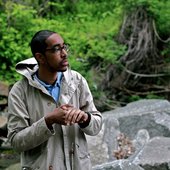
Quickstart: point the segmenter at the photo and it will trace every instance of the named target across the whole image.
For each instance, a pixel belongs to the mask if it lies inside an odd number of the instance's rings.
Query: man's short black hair
[[[45,41],[46,41],[48,37],[55,33],[56,33],[56,32],[48,30],[41,30],[36,33],[35,34],[32,39],[30,43],[30,45],[33,56],[35,56],[35,53],[38,53],[36,52],[44,54],[47,47],[47,45]]]

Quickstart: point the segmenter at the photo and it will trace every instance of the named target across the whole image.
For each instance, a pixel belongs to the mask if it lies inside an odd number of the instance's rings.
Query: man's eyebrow
[[[57,46],[60,46],[62,44],[55,44],[51,47],[53,48]]]
[[[64,43],[62,44],[55,44],[51,47],[53,48],[66,44]]]

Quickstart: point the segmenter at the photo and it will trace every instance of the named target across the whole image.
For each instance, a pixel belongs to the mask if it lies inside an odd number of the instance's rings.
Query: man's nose
[[[62,48],[61,51],[61,55],[65,57],[66,56],[68,55],[68,51],[67,53],[66,49]]]

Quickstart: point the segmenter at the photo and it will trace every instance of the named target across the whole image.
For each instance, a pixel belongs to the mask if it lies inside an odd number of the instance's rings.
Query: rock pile
[[[136,102],[130,103],[127,106],[103,113],[104,121],[103,126],[101,132],[97,136],[93,137],[87,136],[91,156],[93,165],[93,170],[128,170],[128,168],[132,170],[138,170],[142,169],[147,170],[170,170],[170,103],[166,100],[156,100],[141,100]],[[122,138],[120,145],[120,137]]]

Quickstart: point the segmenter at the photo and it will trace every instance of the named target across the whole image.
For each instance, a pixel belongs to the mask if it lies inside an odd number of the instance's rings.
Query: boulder
[[[147,129],[151,138],[155,136],[170,136],[170,103],[166,100],[156,100],[152,99],[154,100],[142,100],[130,103],[127,106],[103,113],[104,118],[106,123],[106,128],[107,126],[108,119],[113,118],[118,120],[119,124],[119,130],[123,133],[127,135],[132,139],[134,138],[140,129]]]
[[[149,170],[169,170],[170,168],[170,138],[168,137],[155,137],[151,139],[140,152],[136,156],[133,161],[134,164],[137,164],[143,167],[144,169]]]
[[[92,170],[144,170],[143,168],[130,162],[131,161],[123,160],[118,160],[116,161],[110,162],[105,164],[99,165],[93,167]]]
[[[6,128],[5,127],[7,123],[7,117],[3,116],[0,115],[0,129]]]
[[[157,168],[160,170],[164,170],[170,163],[169,147],[170,145],[169,141],[170,139],[170,103],[166,100],[159,100],[153,99],[151,100],[142,100],[130,103],[124,107],[118,108],[114,110],[102,113],[103,117],[103,124],[102,129],[97,136],[87,136],[87,139],[93,167],[101,165],[106,167],[112,164],[118,164],[117,159],[122,160],[127,160],[134,164],[143,168],[146,170],[152,170],[151,168],[155,168],[154,170]]]
[[[9,86],[6,84],[0,81],[0,96],[4,96],[7,97],[8,95],[9,90]]]

